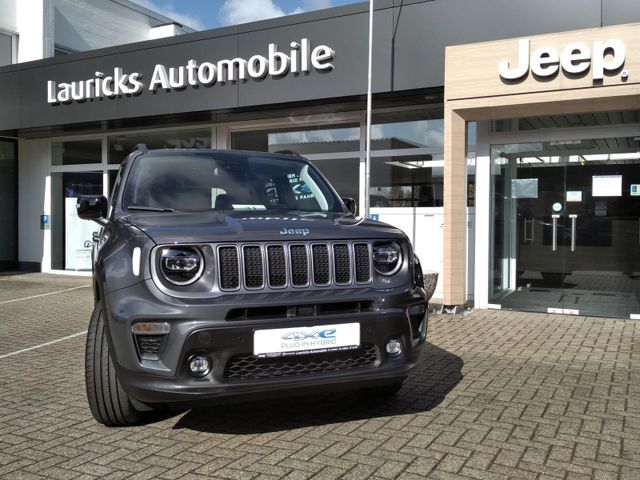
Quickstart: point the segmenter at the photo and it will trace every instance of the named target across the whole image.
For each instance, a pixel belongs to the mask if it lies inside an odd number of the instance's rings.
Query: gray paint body
[[[389,225],[334,212],[313,220],[291,212],[286,219],[251,212],[145,213],[126,214],[121,202],[134,164],[142,155],[161,156],[167,151],[135,151],[121,167],[122,187],[116,189],[112,197],[111,212],[93,247],[94,292],[102,307],[110,351],[119,382],[130,398],[148,404],[180,403],[194,406],[195,402],[229,398],[262,398],[266,395],[292,396],[296,393],[361,388],[402,381],[416,365],[426,338],[428,318],[428,305],[423,284],[415,281],[422,276],[404,232]],[[212,252],[215,245],[282,244],[311,245],[315,242],[352,241],[394,241],[403,246],[398,269],[390,277],[376,273],[372,262],[368,281],[359,283],[352,274],[349,284],[318,285],[271,287],[266,283],[259,289],[247,289],[242,279],[233,291],[223,289],[217,279],[220,265]],[[376,346],[376,364],[367,368],[331,369],[294,376],[273,376],[235,381],[225,374],[226,365],[237,355],[252,355],[255,330],[320,326],[356,322],[360,324],[360,344]],[[188,286],[172,286],[157,269],[156,246],[197,245],[203,255],[204,268],[201,277]],[[140,321],[166,321],[172,325],[164,349],[155,361],[139,356],[132,333],[132,325]],[[315,314],[307,312],[238,318],[230,314],[235,310],[280,307],[284,305],[293,308],[314,305]],[[207,355],[213,363],[213,370],[202,379],[187,373],[188,358],[197,353]],[[341,303],[364,302],[371,305],[368,310],[317,314],[317,307]],[[384,353],[388,338],[399,338],[403,345],[403,353],[397,356]],[[279,233],[282,228],[299,229],[303,223],[309,232],[283,236]],[[134,248],[141,249],[139,272],[134,274]],[[309,358],[325,359],[322,352],[313,352]],[[411,307],[421,307],[421,312],[409,314]],[[272,160],[291,158],[274,154]],[[199,333],[206,333],[207,341],[200,340]]]
[[[368,3],[361,3],[342,7],[152,41],[143,42],[0,68],[0,134],[42,130],[91,122],[110,122],[154,116],[186,115],[198,112],[212,112],[281,104],[358,96],[366,94]],[[526,0],[381,0],[376,3],[374,32],[373,85],[375,93],[437,88],[444,84],[444,46],[640,21],[640,4],[635,0],[540,0],[533,2]],[[190,58],[199,62],[266,54],[268,43],[276,43],[283,52],[290,42],[309,37],[313,45],[325,44],[335,50],[334,70],[238,82],[166,92],[159,90],[153,93],[145,89],[140,95],[60,105],[47,104],[47,79],[62,82],[92,78],[96,71],[111,72],[115,66],[141,73],[147,86],[155,64],[160,63],[167,67],[185,65]]]

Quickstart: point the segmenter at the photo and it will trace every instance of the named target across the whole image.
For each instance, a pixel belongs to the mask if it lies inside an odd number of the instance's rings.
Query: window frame
[[[6,30],[0,29],[0,35],[5,35],[11,39],[11,60],[9,64],[5,64],[4,66],[11,65],[17,63],[18,57],[18,40],[19,38],[17,34]]]

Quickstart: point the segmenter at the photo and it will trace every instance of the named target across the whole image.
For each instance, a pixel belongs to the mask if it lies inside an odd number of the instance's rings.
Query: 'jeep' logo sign
[[[281,236],[282,235],[301,235],[306,236],[310,234],[310,230],[307,228],[289,228],[283,227],[280,231]]]
[[[560,54],[554,47],[542,47],[537,49],[530,54],[530,39],[520,39],[518,46],[518,56],[517,63],[513,64],[506,58],[499,63],[498,69],[500,77],[505,80],[521,80],[528,74],[530,68],[534,76],[541,78],[547,78],[556,74],[561,68],[565,74],[574,75],[586,74],[591,66],[591,75],[594,82],[603,80],[605,73],[611,74],[622,68],[625,62],[625,45],[619,39],[611,39],[604,41],[594,41],[591,50],[586,43],[578,42],[567,45]],[[620,75],[622,79],[626,79],[629,71],[621,70]]]

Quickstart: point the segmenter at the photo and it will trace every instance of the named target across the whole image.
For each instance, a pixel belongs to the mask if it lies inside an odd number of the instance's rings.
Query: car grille
[[[344,286],[370,283],[372,278],[372,267],[371,242],[337,242],[287,243],[273,244],[217,245],[219,283],[221,290],[234,290],[245,289],[249,290],[295,288],[314,286]]]
[[[225,369],[224,377],[231,381],[265,379],[289,376],[318,374],[348,370],[375,367],[378,363],[375,345],[368,344],[354,350],[269,358],[260,358],[253,355],[241,355],[230,358]]]

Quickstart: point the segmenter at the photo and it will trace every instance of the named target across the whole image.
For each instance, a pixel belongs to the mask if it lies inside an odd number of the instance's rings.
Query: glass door
[[[0,224],[3,228],[2,235],[0,235],[0,271],[16,269],[18,265],[18,167],[17,142],[12,140],[0,140]]]
[[[103,195],[103,174],[99,171],[94,172],[75,172],[53,173],[52,178],[53,195],[52,202],[52,268],[58,270],[91,271],[92,265],[91,261],[92,241],[93,232],[100,229],[95,223],[78,218],[76,206],[78,195]]]
[[[640,138],[630,137],[500,145],[492,147],[493,242],[490,302],[511,309],[582,315],[640,318]]]

